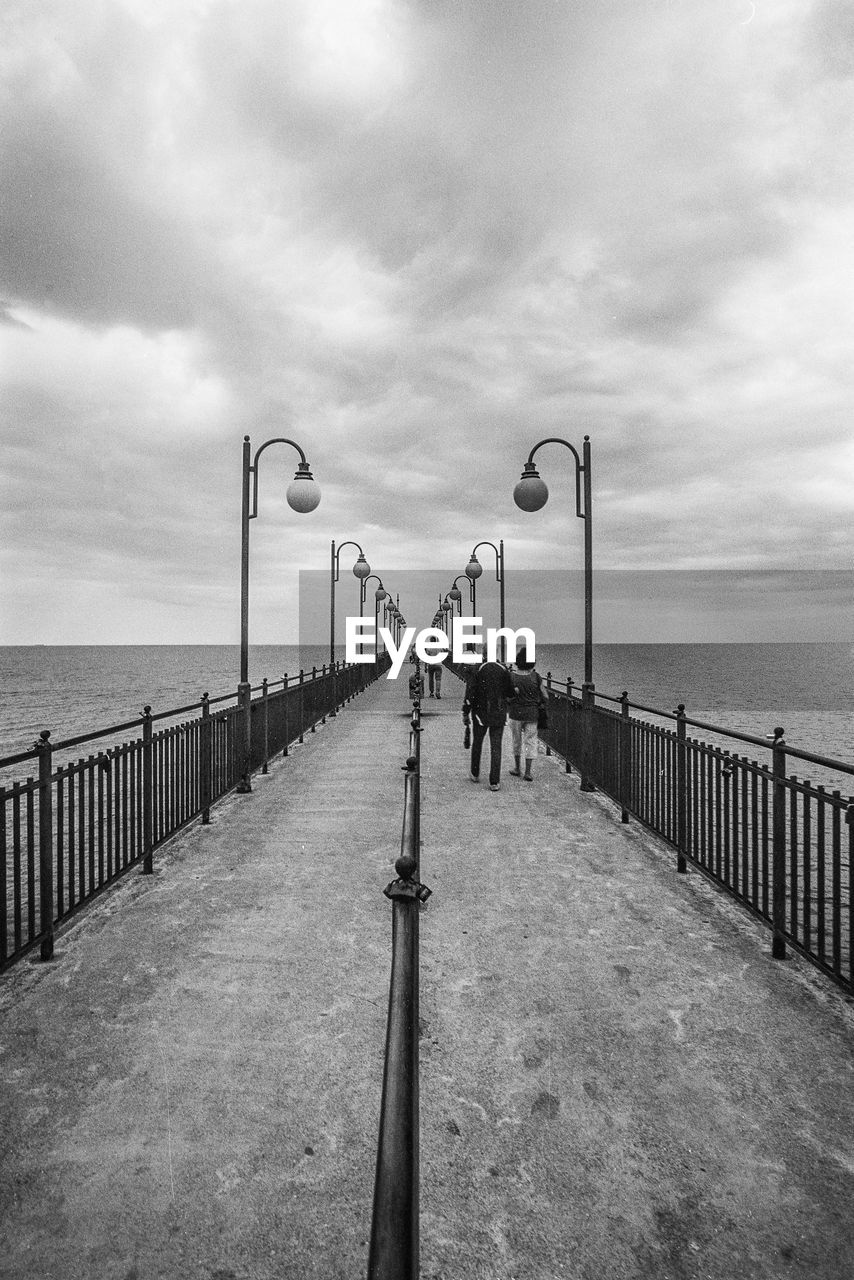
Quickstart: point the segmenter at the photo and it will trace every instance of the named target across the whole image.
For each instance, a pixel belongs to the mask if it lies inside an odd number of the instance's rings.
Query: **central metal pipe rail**
[[[414,699],[410,727],[410,754],[405,764],[403,824],[399,857],[394,865],[398,877],[383,890],[392,902],[392,959],[385,1058],[367,1280],[418,1280],[419,1264],[419,909],[432,892],[418,881],[420,841],[420,700]]]

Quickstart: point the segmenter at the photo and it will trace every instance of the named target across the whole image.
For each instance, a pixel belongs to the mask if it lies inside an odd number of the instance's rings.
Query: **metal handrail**
[[[259,698],[246,700],[246,711],[237,703],[211,712],[212,700],[204,693],[198,717],[155,728],[155,720],[180,716],[183,708],[153,715],[150,707],[128,727],[139,730],[131,740],[111,742],[119,726],[53,744],[49,730],[43,730],[32,750],[2,759],[0,765],[38,759],[38,777],[0,782],[0,971],[40,944],[42,959],[51,958],[55,928],[134,866],[151,875],[154,851],[191,821],[209,822],[211,806],[235,788],[239,779],[240,717],[249,715],[250,769],[267,773],[270,760],[309,733],[381,675],[389,661],[383,657],[374,665],[300,673],[295,684],[284,679],[273,693],[265,680]],[[57,760],[60,750],[96,738],[101,739],[88,758]]]
[[[133,719],[51,743],[54,752],[71,748],[132,729],[144,727],[147,717],[140,716]],[[150,714],[150,719],[152,723],[201,710],[205,704],[205,698],[193,703]],[[0,758],[0,769],[37,759],[39,753],[34,747],[24,751]],[[267,691],[271,692],[281,686],[283,691],[294,685],[300,677],[286,675],[280,679],[266,682]],[[314,678],[319,679],[331,673],[337,673],[352,665],[340,662],[314,670]],[[238,695],[234,692],[206,699],[208,707],[236,700]],[[252,686],[252,693],[261,693],[265,687],[263,683]],[[307,680],[312,679],[312,673],[308,673]]]
[[[419,907],[432,891],[418,881],[420,833],[420,701],[415,698],[410,726],[410,754],[405,765],[403,822],[399,857],[394,865],[398,877],[383,890],[392,902],[392,957],[385,1057],[367,1280],[417,1280],[419,1265]]]
[[[583,778],[620,805],[622,823],[633,817],[676,849],[676,871],[685,873],[691,864],[772,930],[772,956],[783,959],[789,946],[845,988],[854,989],[854,915],[851,892],[854,881],[854,797],[844,797],[836,780],[819,784],[788,772],[793,760],[808,761],[850,779],[854,773],[852,764],[788,745],[782,726],[764,738],[689,719],[682,704],[671,714],[631,703],[626,692],[619,699],[620,712],[596,704],[594,691],[583,688],[581,700],[573,694],[571,680],[560,690],[548,674],[546,684],[551,706],[550,726],[542,735],[546,747],[581,769]],[[755,744],[771,754],[767,762],[748,760],[737,747],[744,742]],[[632,709],[675,721],[673,729],[631,713]],[[687,732],[689,725],[718,736],[719,744],[707,742]]]
[[[684,714],[682,718],[684,725],[767,749],[773,738],[748,734],[741,731],[694,719]],[[854,775],[854,764],[807,751],[787,744],[787,755],[836,771]],[[667,711],[625,699],[625,703],[630,709],[678,723],[681,716],[678,711]],[[548,688],[552,691],[571,698],[578,703],[582,700],[574,695],[572,681],[562,681],[553,678],[550,671],[547,675]],[[620,706],[624,705],[624,697],[606,694],[594,689],[594,698]]]

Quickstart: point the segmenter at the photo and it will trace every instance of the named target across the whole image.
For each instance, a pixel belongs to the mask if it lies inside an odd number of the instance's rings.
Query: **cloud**
[[[127,608],[127,629],[141,640],[176,634],[193,615],[176,602],[206,583],[205,633],[232,639],[237,595],[241,439],[288,435],[305,447],[325,496],[317,513],[300,521],[282,500],[294,459],[277,450],[263,456],[262,516],[252,528],[253,626],[281,635],[283,586],[293,591],[297,566],[322,563],[330,537],[363,539],[376,562],[463,564],[474,540],[503,536],[517,565],[581,563],[570,454],[552,447],[541,455],[553,497],[536,517],[516,510],[511,491],[530,446],[546,436],[593,440],[596,558],[600,567],[844,567],[852,562],[851,242],[854,77],[846,49],[847,6],[833,1],[747,6],[742,0],[571,4],[402,0],[254,0],[240,5],[191,0],[7,6],[0,59],[4,121],[0,182],[3,415],[10,445],[2,462],[12,591],[36,577],[34,604],[7,633],[40,635],[62,586],[64,626],[72,626],[67,584],[93,573]]]

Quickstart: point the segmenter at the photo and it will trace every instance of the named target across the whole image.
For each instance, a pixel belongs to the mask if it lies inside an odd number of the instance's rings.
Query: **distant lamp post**
[[[243,709],[243,741],[241,751],[240,779],[235,790],[241,793],[251,792],[251,686],[249,680],[249,521],[258,516],[258,470],[260,454],[271,445],[281,443],[296,449],[300,459],[294,478],[286,490],[286,498],[290,507],[298,513],[309,513],[319,505],[320,489],[314,479],[302,448],[292,440],[284,438],[273,438],[260,445],[252,460],[250,438],[247,434],[243,440],[242,463],[242,535],[241,558],[241,636],[239,700]]]
[[[371,569],[358,542],[346,541],[336,547],[334,539],[331,544],[331,592],[330,615],[330,661],[334,666],[335,660],[335,585],[340,575],[340,552],[344,547],[351,546],[355,547],[359,553],[353,568],[353,574],[360,580],[360,613],[364,599],[362,595],[362,581],[370,575]]]
[[[483,568],[477,557],[477,551],[482,546],[488,546],[494,550],[496,558],[496,577],[500,587],[500,627],[505,628],[505,572],[503,540],[499,540],[499,547],[488,541],[479,542],[473,549],[469,563],[466,567],[465,572],[472,585],[472,601],[473,615],[476,611],[476,582],[483,572]],[[502,637],[502,656],[504,656],[506,648],[505,642]]]
[[[375,616],[374,620],[375,624],[374,632],[376,657],[379,658],[379,610],[381,602],[387,598],[387,593],[384,588],[381,580],[377,574],[369,574],[361,580],[361,595],[362,613],[367,591],[367,582],[373,578],[377,581],[378,585],[374,593],[375,603]]]
[[[584,521],[585,638],[584,643],[584,684],[593,686],[592,659],[592,610],[593,602],[592,579],[592,537],[591,532],[592,514],[591,459],[589,436],[585,436],[583,446],[583,462],[574,446],[561,438],[548,438],[541,441],[532,449],[526,462],[520,479],[514,489],[514,500],[521,509],[528,512],[538,511],[544,506],[548,498],[548,488],[534,465],[534,455],[544,444],[557,443],[563,445],[571,451],[575,462],[576,500],[576,516]]]
[[[389,599],[384,605],[384,623],[390,624],[389,629],[395,644],[397,643],[397,632],[396,627],[398,614],[399,612],[395,603]]]
[[[582,702],[584,710],[581,790],[594,790],[590,778],[592,763],[593,716],[595,697],[592,663],[593,633],[592,617],[593,601],[592,570],[592,509],[591,456],[589,436],[585,436],[583,446],[583,462],[574,446],[560,438],[548,438],[541,441],[531,450],[520,479],[514,489],[514,500],[521,509],[530,512],[541,510],[548,498],[548,489],[534,465],[534,456],[539,448],[548,443],[561,444],[571,451],[575,464],[576,516],[584,521],[585,634],[584,643],[584,682],[582,690]]]
[[[472,606],[472,611],[474,614],[475,594],[475,581],[466,575],[457,575],[453,583],[452,588],[448,591],[447,596],[451,601],[457,605],[458,614],[462,615],[462,593],[457,584],[462,579],[468,585],[469,591],[469,599]]]

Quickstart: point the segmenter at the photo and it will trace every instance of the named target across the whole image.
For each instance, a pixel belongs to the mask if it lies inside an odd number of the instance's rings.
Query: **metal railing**
[[[394,865],[397,876],[383,891],[392,901],[392,958],[385,1057],[367,1280],[416,1280],[419,1272],[419,909],[432,892],[418,880],[420,855],[420,793],[421,729],[420,700],[415,698],[410,726],[410,753],[405,766],[404,814],[399,857]]]
[[[675,848],[679,872],[692,864],[773,930],[772,955],[783,958],[788,944],[843,987],[853,988],[854,926],[850,895],[854,884],[854,799],[836,788],[787,771],[795,760],[850,778],[854,791],[854,765],[789,746],[780,727],[767,737],[754,736],[689,718],[682,704],[673,713],[631,702],[626,692],[619,699],[553,679],[549,673],[546,683],[550,727],[539,734],[547,747],[565,758],[567,771],[576,766],[588,787],[600,789],[620,806],[624,823],[632,816]],[[769,753],[764,760],[747,756],[745,746]],[[637,713],[657,717],[663,725],[641,718]],[[715,736],[715,743],[688,731]]]
[[[40,944],[42,960],[52,957],[55,927],[135,865],[151,874],[154,850],[196,817],[209,823],[211,806],[238,784],[246,711],[234,693],[211,699],[206,692],[198,703],[155,714],[148,705],[138,719],[53,743],[46,729],[33,749],[0,759],[0,767],[7,775],[20,766],[35,768],[31,774],[0,785],[0,970]],[[251,768],[266,773],[271,759],[305,736],[378,677],[389,663],[383,658],[376,666],[337,664],[253,687],[250,711]],[[90,746],[90,753],[72,758],[75,747]],[[133,739],[115,741],[135,729]]]

